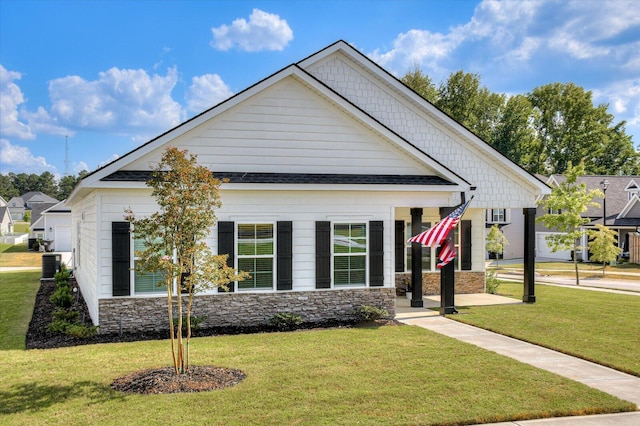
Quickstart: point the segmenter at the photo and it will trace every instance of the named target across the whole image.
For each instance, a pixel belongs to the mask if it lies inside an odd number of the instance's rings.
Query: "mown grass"
[[[635,375],[640,377],[640,332],[640,296],[624,295],[611,293],[536,284],[536,300],[534,304],[519,305],[477,306],[464,309],[465,315],[454,316],[450,318],[583,358]],[[522,284],[507,283],[503,282],[499,288],[499,293],[518,297],[522,292]]]
[[[25,339],[34,306],[35,296],[39,288],[40,271],[35,272],[22,272],[0,273],[0,280],[0,350],[19,349],[25,349]]]
[[[337,425],[367,424],[386,425],[465,424],[526,418],[632,410],[633,405],[578,383],[417,327],[390,327],[339,329],[202,338],[194,339],[191,352],[195,364],[238,368],[248,376],[237,386],[223,390],[193,394],[149,395],[129,395],[113,391],[109,385],[114,378],[134,371],[170,364],[168,341],[152,341],[43,350],[0,352],[4,368],[0,391],[0,424],[204,424],[237,425],[292,424]]]
[[[18,221],[14,223],[14,233],[27,233],[29,232],[30,224],[29,222],[19,221]]]
[[[192,339],[191,362],[196,365],[212,365],[241,369],[248,377],[237,386],[222,390],[192,394],[148,395],[128,395],[111,390],[110,383],[116,377],[144,369],[170,365],[169,341],[156,341],[82,346],[49,350],[0,350],[0,364],[3,368],[0,390],[0,424],[187,424],[228,425],[298,424],[329,425],[365,424],[388,425],[469,424],[547,417],[628,411],[636,409],[634,405],[581,384],[421,328],[408,326],[389,326],[374,328],[334,329],[202,338]],[[17,277],[13,286],[37,288],[39,272],[0,274],[4,289],[7,276]],[[10,314],[7,323],[32,310],[26,303],[14,303],[15,292],[0,295],[0,312],[15,304],[25,312]],[[499,289],[521,294],[521,285]],[[525,310],[534,305],[515,305]],[[544,297],[539,286],[539,298]]]
[[[42,253],[35,251],[29,251],[26,243],[13,245],[13,244],[0,243],[0,267],[38,267],[41,265]]]
[[[573,262],[536,262],[536,272],[541,273],[547,273],[552,275],[575,276],[575,268]],[[623,275],[629,273],[635,273],[640,274],[640,265],[627,263],[610,266],[608,264],[605,269],[605,276],[609,278],[638,280],[638,277]],[[578,262],[578,269],[581,277],[596,276],[602,276],[602,264],[585,262]],[[499,264],[497,271],[513,270],[522,271],[524,267],[523,264]],[[618,271],[625,274],[616,274]]]

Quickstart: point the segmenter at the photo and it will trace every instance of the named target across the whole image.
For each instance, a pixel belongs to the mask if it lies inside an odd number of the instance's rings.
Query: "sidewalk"
[[[425,308],[408,308],[408,301],[397,298],[397,320],[406,324],[419,326],[450,337],[463,341],[571,379],[631,402],[640,406],[640,378],[590,362],[462,323],[441,316],[435,311],[425,309],[428,305],[432,305],[434,299],[439,300],[438,296],[425,299]],[[498,425],[559,425],[563,426],[576,425],[608,425],[635,426],[640,425],[640,411],[631,413],[543,419],[501,423]],[[516,300],[498,296],[481,294],[483,295],[456,295],[456,304],[462,306],[467,305],[513,303],[521,303]],[[466,296],[467,300],[463,303],[462,296]]]

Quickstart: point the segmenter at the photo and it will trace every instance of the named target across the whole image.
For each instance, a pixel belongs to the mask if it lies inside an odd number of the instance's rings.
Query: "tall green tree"
[[[17,189],[14,185],[13,181],[9,175],[0,174],[0,195],[8,202],[11,198],[21,195]]]
[[[606,264],[616,260],[617,256],[622,252],[621,248],[617,247],[616,243],[618,234],[619,233],[601,224],[596,224],[596,230],[589,230],[589,236],[590,240],[588,244],[589,250],[591,255],[590,260],[597,262],[602,262],[603,267],[602,272],[604,277]]]
[[[126,209],[126,218],[132,225],[135,237],[143,240],[145,248],[135,254],[140,258],[135,267],[141,272],[159,272],[164,273],[168,304],[168,315],[173,363],[176,374],[187,373],[189,366],[189,348],[191,336],[191,308],[194,295],[206,289],[225,286],[230,282],[242,280],[248,276],[227,266],[227,254],[213,255],[205,240],[216,221],[215,210],[221,206],[219,189],[221,182],[205,167],[197,164],[196,156],[170,146],[164,152],[147,185],[152,188],[152,195],[156,200],[160,210],[145,218],[136,218],[133,211]],[[174,328],[173,306],[175,302],[177,310],[177,327]]]
[[[502,111],[506,99],[506,95],[493,93],[485,87],[481,87],[481,83],[479,75],[465,72],[461,70],[450,75],[446,82],[439,85],[437,98],[435,104],[454,119],[466,127],[484,140],[490,143],[495,139],[495,131],[500,123]]]
[[[544,160],[540,156],[540,152],[531,119],[534,113],[533,108],[526,96],[520,95],[516,95],[509,98],[506,103],[503,112],[501,120],[498,124],[495,133],[495,137],[492,142],[493,146],[504,155],[527,170],[533,169],[535,164]]]
[[[576,281],[576,285],[579,285],[579,279],[577,253],[584,248],[579,242],[586,233],[584,226],[590,222],[590,218],[581,216],[591,206],[599,206],[593,201],[593,197],[604,197],[603,193],[598,189],[587,191],[586,184],[577,182],[578,178],[585,174],[583,162],[574,167],[570,161],[564,174],[565,180],[553,188],[551,194],[542,199],[539,203],[548,213],[536,219],[536,222],[541,223],[548,228],[557,232],[547,236],[546,240],[553,253],[562,250],[573,250],[574,254],[573,258]]]
[[[414,64],[414,69],[411,71],[406,73],[401,79],[402,82],[419,94],[424,98],[433,103],[437,100],[437,90],[435,85],[430,78],[430,77],[422,73],[417,64]]]
[[[83,170],[76,176],[72,175],[66,175],[61,178],[58,184],[59,191],[57,197],[60,201],[66,199],[73,190],[79,181],[90,172]]]
[[[591,92],[572,83],[554,83],[535,88],[528,97],[536,112],[534,124],[540,144],[540,148],[545,160],[543,164],[538,164],[532,172],[545,174],[564,173],[570,163],[577,164],[584,160],[586,174],[619,174],[627,161],[632,161],[636,154],[631,139],[625,134],[624,123],[612,126],[613,116],[607,112],[608,106],[604,104],[594,106]],[[615,161],[612,157],[607,161],[602,161],[613,152],[618,153],[622,149],[629,160]]]

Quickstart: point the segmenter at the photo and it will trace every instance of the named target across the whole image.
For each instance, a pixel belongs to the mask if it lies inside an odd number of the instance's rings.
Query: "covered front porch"
[[[463,301],[470,295],[475,295],[474,302],[480,300],[479,295],[485,295],[485,241],[486,236],[485,217],[485,209],[477,207],[471,203],[459,222],[447,238],[451,239],[455,247],[457,255],[451,262],[438,269],[440,247],[429,247],[416,243],[407,243],[408,239],[432,227],[439,221],[453,211],[458,206],[446,207],[400,207],[395,209],[394,259],[395,271],[395,285],[398,296],[397,308],[405,309],[432,307],[437,300],[440,315],[456,313],[455,304],[464,305]],[[522,239],[524,246],[524,273],[522,302],[527,303],[535,303],[534,277],[535,273],[535,216],[536,208],[521,209],[524,219],[524,234]],[[405,292],[410,293],[410,300],[403,296]],[[486,295],[491,300],[497,300],[491,295]],[[466,197],[462,195],[460,205]],[[508,299],[511,304],[514,299]]]

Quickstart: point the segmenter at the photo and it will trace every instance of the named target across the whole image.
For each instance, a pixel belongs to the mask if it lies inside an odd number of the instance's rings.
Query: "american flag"
[[[452,261],[455,257],[457,253],[453,243],[451,239],[447,239],[445,244],[442,248],[440,253],[439,258],[441,262],[437,264],[437,268],[440,269],[445,266]]]
[[[442,243],[447,237],[450,231],[457,225],[473,197],[470,200],[460,206],[447,216],[429,229],[409,239],[408,242],[416,242],[426,246],[432,247]]]

